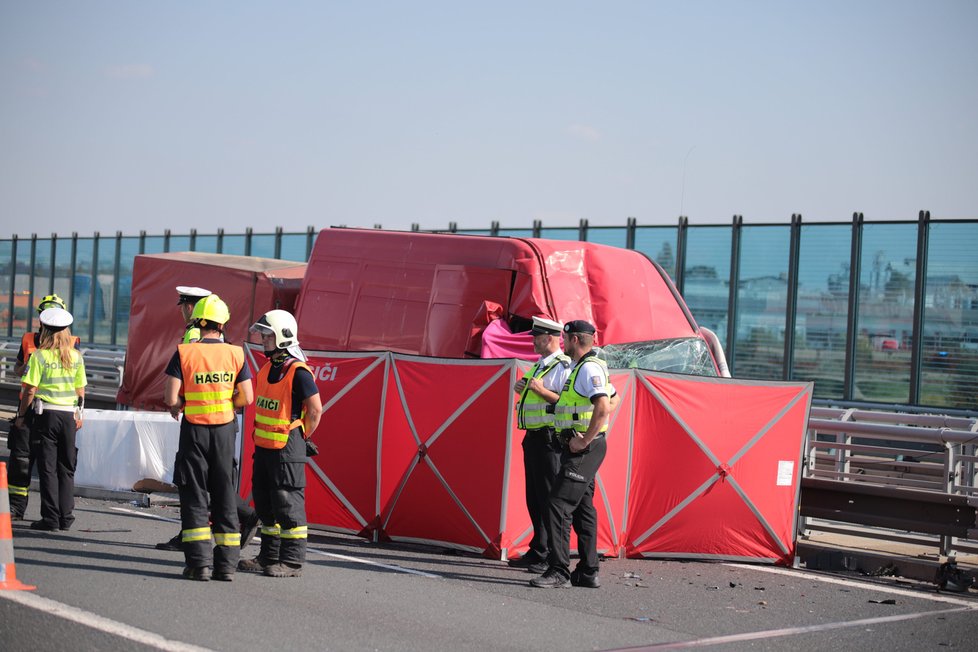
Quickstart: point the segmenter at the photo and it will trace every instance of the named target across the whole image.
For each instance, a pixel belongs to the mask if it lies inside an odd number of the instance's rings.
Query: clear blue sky
[[[766,1],[518,2],[132,2],[110,1],[61,2],[0,0],[0,236],[59,233],[173,232],[318,227],[332,225],[443,228],[451,221],[468,228],[529,226],[535,218],[550,226],[623,223],[631,215],[642,224],[673,224],[681,211],[695,224],[727,223],[736,212],[749,223],[786,222],[797,211],[808,221],[847,220],[858,210],[869,220],[915,219],[919,209],[930,209],[934,218],[978,218],[978,3],[973,0],[830,0],[811,3]]]

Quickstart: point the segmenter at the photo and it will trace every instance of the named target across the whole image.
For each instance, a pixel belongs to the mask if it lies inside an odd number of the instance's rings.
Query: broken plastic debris
[[[623,574],[623,578],[628,579],[641,579],[641,578],[638,574],[631,572],[626,572]]]
[[[872,599],[868,600],[869,603],[878,604],[893,605],[897,604],[895,599],[889,599],[877,600]]]

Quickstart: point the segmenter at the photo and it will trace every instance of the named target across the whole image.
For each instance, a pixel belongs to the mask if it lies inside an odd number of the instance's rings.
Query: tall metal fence
[[[923,210],[916,221],[867,221],[857,212],[850,223],[804,223],[798,214],[787,224],[746,224],[739,215],[726,225],[693,225],[684,217],[672,226],[641,226],[631,217],[624,226],[590,226],[584,219],[575,227],[545,227],[538,220],[529,228],[458,229],[453,223],[444,231],[483,235],[583,240],[641,251],[659,263],[673,278],[698,322],[719,334],[733,374],[738,377],[814,381],[816,399],[882,407],[937,408],[948,413],[978,414],[978,220],[934,220]],[[132,269],[136,254],[176,251],[199,251],[306,261],[319,231],[311,227],[305,232],[211,234],[164,235],[39,237],[0,239],[0,335],[12,337],[34,327],[36,299],[53,291],[66,298],[76,319],[74,332],[90,344],[126,345]]]

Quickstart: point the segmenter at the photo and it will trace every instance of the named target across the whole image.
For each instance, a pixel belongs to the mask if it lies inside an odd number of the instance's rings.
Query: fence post
[[[37,234],[33,232],[31,236],[30,255],[30,271],[28,279],[28,295],[27,318],[27,330],[33,331],[33,324],[35,300],[34,298],[35,292],[36,247],[37,243]]]
[[[677,289],[682,296],[684,292],[684,279],[685,263],[688,235],[688,217],[681,215],[678,219],[675,261],[675,282]]]
[[[578,238],[579,241],[587,241],[588,231],[588,220],[585,218],[581,218],[579,225]]]
[[[18,236],[12,233],[11,242],[10,278],[8,300],[8,310],[7,337],[13,337],[13,325],[15,314],[15,293],[16,287],[17,265]]]
[[[785,307],[785,329],[782,380],[791,380],[794,363],[795,341],[795,329],[797,318],[797,311],[801,225],[802,217],[800,213],[791,215],[786,306]]]
[[[112,286],[113,287],[112,298],[112,312],[110,320],[111,330],[110,342],[113,346],[117,344],[118,315],[119,309],[118,303],[119,299],[119,280],[121,268],[121,248],[122,232],[117,230],[115,240],[115,259]]]
[[[742,215],[734,215],[732,219],[730,269],[728,299],[726,356],[731,373],[735,373],[736,365],[736,328],[739,293],[739,277],[741,238],[743,219]]]
[[[854,392],[857,337],[856,329],[858,325],[860,289],[862,239],[863,227],[863,214],[859,212],[854,212],[852,220],[848,297],[849,313],[847,323],[843,394],[843,400],[849,401],[853,400]]]
[[[914,290],[913,327],[913,340],[911,350],[910,388],[909,403],[918,405],[920,398],[922,355],[924,343],[924,329],[927,262],[929,235],[930,211],[920,210],[918,219],[915,281]]]

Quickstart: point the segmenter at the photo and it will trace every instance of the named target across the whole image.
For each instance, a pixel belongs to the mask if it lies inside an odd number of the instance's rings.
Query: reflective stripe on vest
[[[547,408],[550,404],[541,396],[535,392],[531,391],[527,384],[521,393],[518,408],[518,428],[526,430],[537,429],[554,426],[554,415],[547,412]],[[528,380],[533,378],[542,379],[559,364],[570,365],[570,360],[565,354],[558,354],[550,364],[543,369],[539,369],[539,362],[524,374],[523,380]]]
[[[295,420],[291,420],[292,408],[292,391],[294,375],[298,368],[303,368],[312,373],[304,362],[296,360],[288,364],[284,374],[277,383],[269,383],[268,378],[272,363],[266,363],[259,372],[256,382],[255,419],[254,439],[256,446],[268,449],[281,449],[285,447],[291,430],[302,425],[304,414]]]
[[[54,349],[36,349],[32,355],[32,359],[37,359],[41,367],[40,381],[37,386],[35,397],[53,405],[70,406],[77,405],[78,396],[75,387],[75,380],[78,366],[83,365],[81,354],[75,349],[70,350],[74,367],[69,369],[63,368],[59,351]]]
[[[232,399],[236,378],[244,363],[244,354],[240,347],[222,343],[194,343],[178,345],[178,351],[183,379],[181,392],[185,400],[184,417],[191,423],[203,425],[221,425],[231,422],[234,418]]]
[[[603,369],[607,386],[607,367],[604,361],[590,354],[579,361],[571,373],[563,388],[555,408],[555,427],[559,430],[571,429],[582,434],[587,431],[593,412],[593,405],[589,397],[585,397],[579,394],[574,387],[578,373],[586,361],[596,362]],[[609,424],[605,423],[599,432],[606,432]]]

